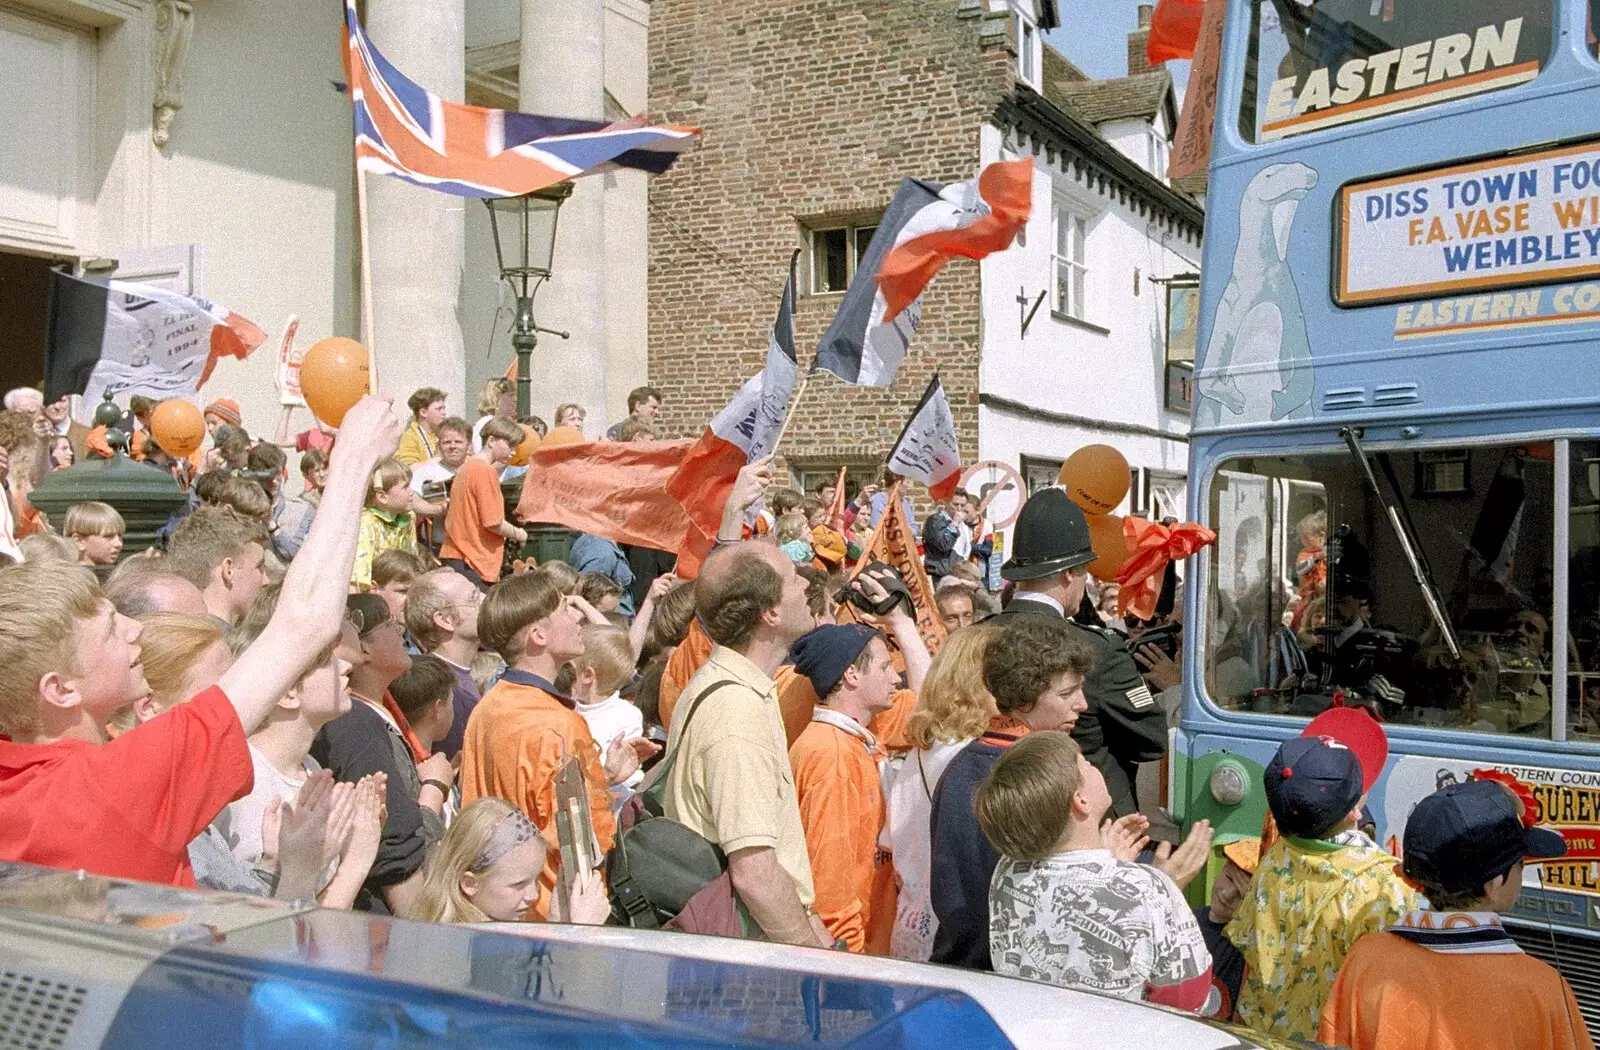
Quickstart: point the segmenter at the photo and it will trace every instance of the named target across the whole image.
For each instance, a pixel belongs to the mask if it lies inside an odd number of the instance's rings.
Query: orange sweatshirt
[[[459,779],[463,806],[480,797],[500,798],[522,809],[549,845],[537,901],[530,910],[528,919],[546,919],[561,862],[554,817],[557,805],[555,781],[561,767],[571,755],[579,756],[589,793],[591,820],[602,857],[613,845],[616,829],[599,749],[584,719],[550,690],[501,680],[477,703],[466,726]]]
[[[819,706],[812,722],[803,730],[789,751],[815,888],[815,910],[835,938],[844,941],[852,952],[863,952],[867,947],[877,866],[889,859],[877,850],[877,840],[885,818],[884,800],[878,768],[879,753],[870,734],[845,716]]]

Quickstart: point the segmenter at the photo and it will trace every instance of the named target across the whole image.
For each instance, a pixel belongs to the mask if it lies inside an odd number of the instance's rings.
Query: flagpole
[[[373,299],[371,273],[371,254],[368,227],[368,211],[365,173],[357,164],[355,171],[358,219],[362,308],[362,343],[367,349],[369,357],[369,394],[378,394],[378,366],[374,342],[375,328],[373,316]]]
[[[796,389],[790,402],[788,412],[768,454],[774,456],[795,417],[809,382],[809,373],[802,377]]]

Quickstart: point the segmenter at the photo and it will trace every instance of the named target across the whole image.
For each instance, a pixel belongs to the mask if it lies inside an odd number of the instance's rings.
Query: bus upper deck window
[[[1247,141],[1271,141],[1528,82],[1536,77],[1550,51],[1555,0],[1254,0],[1240,129]]]
[[[1446,487],[1435,483],[1437,456],[1429,452],[1378,452],[1370,457],[1383,496],[1374,493],[1350,452],[1227,461],[1216,472],[1209,495],[1210,521],[1219,539],[1207,555],[1211,561],[1204,665],[1206,692],[1219,707],[1240,711],[1313,717],[1343,693],[1347,702],[1369,706],[1391,723],[1550,738],[1554,452],[1547,446],[1481,446],[1449,451],[1458,473]],[[1405,519],[1460,649],[1459,659],[1451,654],[1390,524],[1386,503]],[[1587,577],[1594,667],[1600,671],[1600,534],[1597,528],[1590,554],[1597,572]],[[1600,678],[1595,675],[1595,734],[1600,740]],[[1599,447],[1594,452],[1594,491],[1600,493]],[[1599,494],[1587,513],[1600,514]]]

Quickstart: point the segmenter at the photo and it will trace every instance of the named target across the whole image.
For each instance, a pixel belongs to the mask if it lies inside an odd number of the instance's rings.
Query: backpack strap
[[[693,698],[684,714],[684,721],[677,744],[664,755],[662,759],[651,772],[648,782],[640,786],[636,794],[645,794],[657,791],[660,784],[664,790],[665,781],[675,761],[677,750],[681,747],[683,737],[700,705],[708,696],[722,687],[738,684],[730,678],[712,683]],[[654,798],[659,807],[661,798]]]
[[[737,684],[734,680],[725,679],[713,683],[696,695],[685,712],[684,721],[676,747],[664,757],[659,766],[663,769],[667,769],[675,759],[677,751],[682,745],[682,741],[693,718],[702,702],[710,695],[723,687]]]

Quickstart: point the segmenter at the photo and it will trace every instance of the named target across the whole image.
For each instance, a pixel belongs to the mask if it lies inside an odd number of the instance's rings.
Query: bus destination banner
[[[1515,16],[1498,24],[1473,25],[1469,5],[1416,5],[1415,15],[1396,21],[1394,11],[1372,4],[1370,14],[1350,4],[1303,4],[1298,9],[1279,3],[1262,22],[1263,34],[1273,38],[1260,43],[1263,68],[1277,68],[1288,74],[1260,81],[1267,92],[1257,105],[1258,138],[1270,141],[1501,89],[1534,80],[1539,73],[1549,37],[1548,21]],[[1513,6],[1539,11],[1538,1],[1521,0]],[[1271,59],[1280,49],[1288,52],[1280,63]]]
[[[1548,902],[1549,917],[1564,923],[1600,929],[1600,773],[1579,770],[1433,758],[1403,755],[1389,772],[1383,789],[1386,821],[1391,834],[1384,845],[1399,856],[1401,840],[1395,829],[1401,828],[1417,802],[1445,785],[1473,780],[1497,780],[1521,800],[1528,821],[1563,836],[1568,853],[1559,859],[1528,865],[1523,879],[1526,887],[1576,895],[1567,902]]]
[[[1512,158],[1472,163],[1398,177],[1346,184],[1338,196],[1334,297],[1339,305],[1359,305],[1600,277],[1600,142],[1590,142]],[[1458,320],[1490,321],[1470,314]],[[1461,310],[1452,306],[1450,323]]]

